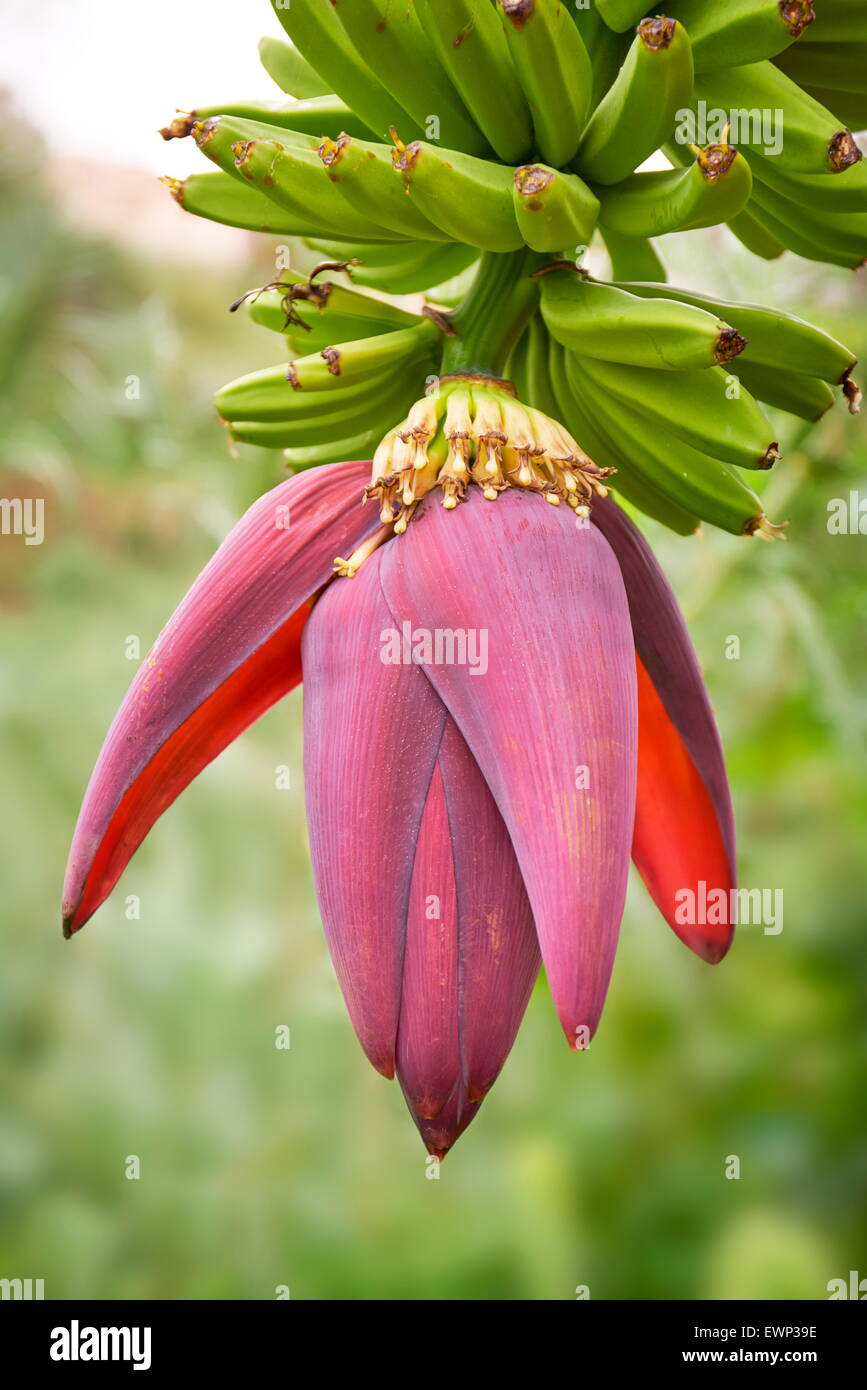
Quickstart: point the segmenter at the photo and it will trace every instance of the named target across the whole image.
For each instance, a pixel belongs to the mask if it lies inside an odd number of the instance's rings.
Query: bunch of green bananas
[[[852,353],[818,329],[771,309],[719,302],[668,288],[653,237],[725,223],[752,252],[771,260],[788,248],[813,260],[854,268],[867,259],[867,172],[850,126],[867,125],[867,9],[859,0],[672,0],[664,17],[631,0],[597,0],[591,8],[550,0],[271,0],[289,41],[262,40],[261,62],[285,95],[281,103],[233,102],[178,115],[162,134],[167,138],[191,136],[216,170],[166,182],[185,211],[231,225],[301,240],[326,263],[309,276],[290,274],[250,298],[253,319],[283,335],[289,361],[226,386],[216,401],[233,440],[283,449],[291,467],[370,455],[390,424],[404,417],[429,377],[460,368],[500,375],[508,367],[522,401],[559,419],[604,468],[617,468],[611,484],[643,511],[685,534],[703,520],[737,533],[771,534],[758,497],[735,470],[768,468],[778,456],[772,430],[757,401],[814,421],[832,405],[837,384],[857,410]],[[473,276],[477,287],[499,283],[495,333],[456,305]],[[597,230],[610,256],[614,283],[591,281],[575,265]],[[432,307],[409,315],[380,296],[425,293]],[[640,168],[661,149],[670,168]],[[357,288],[336,282],[345,271]]]
[[[772,536],[776,530],[763,515],[761,501],[738,470],[768,470],[779,456],[771,425],[755,401],[762,401],[807,420],[817,420],[835,401],[833,385],[840,384],[855,409],[859,395],[850,378],[855,357],[836,339],[796,317],[759,306],[726,302],[652,282],[604,283],[562,270],[543,277],[540,312],[531,320],[509,366],[518,389],[557,414],[601,466],[617,470],[610,483],[641,510],[685,535],[706,521],[729,532]]]
[[[247,296],[253,320],[285,336],[292,362],[254,373],[226,385],[215,397],[218,411],[228,428],[230,440],[284,450],[287,464],[295,468],[371,456],[383,434],[383,419],[404,417],[418,394],[418,383],[436,371],[439,329],[432,318],[409,314],[385,302],[332,283],[286,272],[279,283]]]

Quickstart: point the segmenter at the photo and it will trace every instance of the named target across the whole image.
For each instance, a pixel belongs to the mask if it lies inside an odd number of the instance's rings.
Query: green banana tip
[[[192,133],[197,122],[196,112],[177,110],[174,119],[165,127],[160,129],[159,133],[165,141],[186,138]]]
[[[211,117],[203,121],[198,119],[195,113],[190,113],[190,132],[199,149],[204,149],[217,131],[219,124],[219,118]]]
[[[780,11],[782,20],[792,38],[799,38],[804,31],[814,22],[816,15],[813,5],[812,0],[782,0]]]
[[[169,176],[161,176],[158,181],[168,188],[175,201],[182,207],[184,206],[184,193],[185,181]]]
[[[555,170],[539,165],[524,165],[515,170],[514,181],[518,195],[523,199],[527,200],[536,199],[549,188],[554,181],[556,176]],[[527,201],[527,206],[532,210],[541,210],[543,206],[542,202]]]
[[[317,151],[319,157],[326,169],[330,169],[339,163],[345,152],[352,144],[351,137],[344,133],[335,140],[327,136],[322,139]]]
[[[771,522],[763,512],[751,518],[744,527],[744,533],[750,537],[755,537],[769,542],[777,540],[785,541],[789,538],[785,533],[790,523],[787,521],[778,525]]]
[[[390,125],[389,133],[393,143],[391,154],[392,163],[395,171],[404,173],[413,171],[421,152],[421,145],[419,141],[412,142],[407,146],[400,138],[395,127]]]
[[[662,15],[642,20],[637,27],[637,34],[644,47],[650,52],[654,53],[667,50],[673,41],[677,28],[677,21]]]
[[[520,30],[529,22],[535,12],[535,0],[500,0],[500,6],[504,15],[511,22],[515,29]]]
[[[725,177],[732,167],[738,157],[738,152],[736,148],[727,144],[713,144],[697,151],[697,162],[703,178],[707,183],[713,183]]]
[[[781,457],[781,452],[778,444],[775,440],[769,446],[758,462],[758,470],[767,471],[771,469]]]
[[[848,129],[843,129],[833,136],[829,144],[828,161],[833,172],[842,172],[858,162],[863,158],[863,154],[852,132]]]
[[[724,324],[720,329],[715,343],[713,356],[716,364],[720,365],[729,361],[740,354],[747,347],[747,340],[734,329]]]

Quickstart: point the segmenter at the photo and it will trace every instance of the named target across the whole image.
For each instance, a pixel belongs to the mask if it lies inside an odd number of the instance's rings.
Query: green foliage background
[[[70,229],[6,154],[1,172],[9,208],[0,264],[0,495],[46,497],[45,545],[0,538],[0,741],[5,783],[0,830],[0,1276],[44,1278],[47,1298],[271,1299],[282,1284],[298,1299],[571,1300],[579,1284],[605,1299],[826,1298],[827,1280],[867,1266],[864,1224],[864,936],[867,872],[865,536],[829,536],[827,501],[867,487],[867,440],[840,405],[803,446],[783,420],[788,453],[768,484],[769,514],[792,519],[790,544],[765,547],[713,533],[688,542],[647,527],[686,610],[723,728],[739,817],[742,883],[785,890],[783,934],[744,928],[724,965],[711,970],[683,949],[634,882],[606,1014],[589,1053],[570,1055],[541,984],[508,1066],[477,1120],[433,1182],[398,1089],[372,1073],[354,1040],[331,969],[313,896],[304,830],[299,694],[270,714],[200,778],[153,832],[105,909],[77,940],[61,941],[58,910],[63,866],[80,799],[107,726],[134,672],[125,644],[135,634],[144,650],[240,510],[278,478],[271,459],[229,458],[210,405],[215,385],[275,358],[273,342],[224,308],[240,291],[271,277],[267,243],[244,275],[135,261]],[[789,257],[769,269],[717,233],[693,233],[664,248],[675,281],[742,298],[770,299],[821,322],[867,352],[864,283],[844,271],[823,271]],[[125,894],[140,896],[141,921],[125,919]],[[141,377],[141,400],[125,400],[126,377]],[[127,1155],[141,1158],[140,1181],[125,1178]],[[725,1179],[727,1156],[740,1157],[741,1180]],[[291,1028],[291,1050],[274,1048],[279,1025]],[[275,789],[277,766],[291,768],[291,789]],[[726,659],[726,640],[740,637],[740,659]]]

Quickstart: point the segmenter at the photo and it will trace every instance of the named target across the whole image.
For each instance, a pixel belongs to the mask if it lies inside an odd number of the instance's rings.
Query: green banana
[[[283,364],[249,374],[230,383],[216,395],[217,409],[223,418],[267,421],[294,414],[315,414],[323,394],[338,393],[344,398],[357,389],[362,396],[372,381],[432,358],[440,333],[431,321],[425,320],[418,326],[351,342],[297,359],[288,368]]]
[[[523,166],[515,171],[513,182],[515,219],[522,238],[531,249],[541,253],[562,251],[564,247],[589,246],[599,211],[599,200],[577,175],[564,173],[544,165],[535,164]]]
[[[518,164],[532,153],[533,139],[531,115],[509,53],[506,38],[491,0],[413,0],[425,33],[437,57],[478,127],[499,158],[507,163]]]
[[[775,533],[766,522],[759,497],[736,473],[716,456],[695,448],[662,424],[649,437],[646,416],[629,402],[611,395],[604,364],[587,359],[570,358],[567,353],[567,378],[575,392],[581,391],[589,408],[613,436],[628,461],[621,470],[638,476],[689,512],[732,534]]]
[[[659,296],[641,298],[620,287],[590,280],[580,274],[558,272],[542,277],[541,310],[548,331],[571,352],[607,361],[673,372],[705,368],[727,362],[743,350],[746,341],[720,316],[673,298],[666,298],[664,287],[659,287]]]
[[[641,416],[645,423],[667,431],[695,449],[727,463],[748,469],[767,469],[780,457],[770,424],[749,393],[731,391],[729,372],[720,367],[672,373],[643,367],[625,366],[597,359],[582,358],[587,370],[606,393],[610,401],[624,404]]]
[[[732,143],[762,153],[770,150],[779,168],[804,173],[839,173],[861,158],[862,154],[851,132],[829,111],[816,102],[772,62],[764,61],[721,71],[700,74],[695,81],[694,100],[698,114],[688,111],[683,119],[691,131],[681,131],[677,138],[682,143],[684,134],[689,138],[694,126],[704,124],[702,114],[714,113],[713,122],[732,126],[728,138]]]
[[[448,311],[457,308],[465,299],[471,288],[477,272],[477,259],[455,274],[437,284],[430,285],[423,291],[430,304],[439,306]],[[437,268],[433,267],[432,273],[437,273]]]
[[[631,458],[623,452],[618,439],[612,437],[608,414],[603,412],[601,417],[591,413],[589,395],[574,368],[575,359],[554,340],[549,340],[549,378],[557,400],[556,418],[561,419],[574,437],[599,466],[616,470],[607,483],[626,500],[648,516],[683,536],[695,533],[700,526],[700,518],[669,497],[633,467]]]
[[[751,151],[748,158],[755,180],[789,201],[801,204],[811,210],[819,210],[823,213],[850,212],[867,212],[867,161],[860,161],[833,178],[823,175],[803,174],[780,170],[773,159],[766,159]]]
[[[217,117],[235,117],[258,123],[270,130],[272,138],[280,138],[280,133],[315,136],[319,139],[326,135],[337,137],[341,132],[369,139],[370,130],[342,101],[330,94],[301,101],[282,103],[249,101],[224,103],[220,105],[197,108],[194,112],[179,112],[171,124],[160,132],[164,139],[183,138],[191,134],[195,126]]]
[[[858,92],[839,90],[830,90],[810,85],[804,89],[810,96],[828,110],[833,112],[837,118],[853,131],[861,131],[867,128],[867,95]]]
[[[616,32],[620,32],[633,28],[652,6],[648,6],[645,0],[596,0],[596,7],[601,17],[609,28]]]
[[[815,22],[808,37],[810,41],[848,43],[867,40],[867,12],[861,0],[820,0]]]
[[[311,237],[305,237],[308,245],[329,260],[348,264],[346,272],[350,278],[362,283],[358,278],[358,272],[366,267],[379,267],[416,264],[421,254],[429,257],[449,249],[451,244],[437,243],[420,243],[416,241],[387,241],[364,243],[358,240],[346,241],[328,238]],[[357,260],[362,263],[359,267],[352,263]]]
[[[313,442],[317,446],[333,444],[378,427],[381,438],[393,422],[404,415],[420,392],[420,382],[414,379],[412,391],[406,387],[395,393],[386,377],[378,378],[379,390],[370,392],[362,402],[343,406],[339,397],[326,402],[315,417],[293,418],[264,421],[228,420],[230,438],[235,441],[272,449],[309,448]]]
[[[689,106],[694,80],[690,39],[682,24],[663,17],[642,21],[618,76],[595,110],[585,130],[572,166],[586,178],[604,185],[618,184],[662,145],[674,129],[679,111]]]
[[[291,350],[303,355],[321,351],[333,344],[351,341],[421,325],[421,318],[399,309],[386,301],[363,294],[333,282],[319,281],[288,271],[283,274],[280,284],[252,293],[237,304],[248,301],[248,311],[252,322],[285,336]]]
[[[592,71],[591,62],[577,26],[573,24],[562,0],[498,0],[508,46],[521,85],[531,109],[536,149],[545,163],[556,168],[567,165],[575,154],[588,114],[592,90]]]
[[[604,230],[602,235],[611,265],[611,278],[615,280],[651,280],[655,282],[664,282],[667,277],[666,270],[652,242],[646,239],[625,237],[609,228]]]
[[[355,260],[360,263],[351,266],[352,278],[359,284],[388,294],[401,295],[427,291],[450,280],[467,269],[479,257],[476,248],[456,243],[449,244],[416,242],[411,244],[367,248],[351,244],[311,239],[309,244],[319,251],[338,260]]]
[[[226,421],[232,439],[269,448],[313,449],[338,444],[368,431],[378,430],[379,440],[394,422],[403,418],[422,390],[425,373],[422,369],[397,376],[391,372],[381,373],[370,379],[370,389],[360,396],[346,397],[340,392],[318,393],[316,413],[299,416],[288,413],[281,419],[259,420],[231,419]]]
[[[816,422],[836,403],[836,397],[832,388],[826,381],[765,364],[740,360],[732,365],[731,370],[755,399],[811,422]]]
[[[728,225],[731,231],[744,246],[753,254],[765,260],[776,260],[785,253],[787,247],[774,237],[746,210],[729,219]]]
[[[331,88],[378,138],[384,139],[391,125],[401,122],[413,138],[421,132],[389,93],[352,43],[340,20],[337,8],[327,0],[272,0],[272,5],[287,35]]]
[[[358,212],[406,237],[432,241],[449,241],[449,237],[424,215],[406,194],[395,178],[390,146],[363,141],[344,135],[335,141],[326,137],[319,146],[318,153],[329,178]]]
[[[221,171],[191,174],[184,181],[165,176],[161,181],[168,187],[176,201],[185,211],[218,223],[261,233],[289,236],[298,232],[298,219],[281,213],[281,209],[262,193]]]
[[[569,8],[591,60],[592,74],[591,111],[595,108],[613,83],[629,49],[632,35],[614,32],[603,20],[596,5],[591,3],[587,9]]]
[[[338,12],[342,25],[360,53],[366,56],[395,100],[430,138],[443,145],[477,155],[486,154],[489,145],[467,110],[451,81],[432,52],[432,47],[419,20],[413,0],[349,0],[339,5]],[[436,137],[430,135],[430,126],[435,120],[437,127]]]
[[[822,239],[817,238],[812,231],[808,234],[757,206],[753,210],[756,219],[769,235],[783,242],[786,248],[805,259],[852,270],[860,268],[864,257],[846,251],[836,244],[832,235],[825,228]]]
[[[194,138],[204,154],[226,172],[251,186],[272,200],[283,212],[294,216],[293,230],[300,235],[372,237],[382,240],[397,239],[399,234],[376,224],[352,207],[338,186],[325,176],[317,151],[318,143],[313,137],[280,131],[278,139],[262,137],[269,128],[239,118],[220,116],[195,127]]]
[[[613,188],[595,187],[601,202],[599,218],[603,231],[608,228],[625,236],[644,238],[679,231],[706,227],[730,220],[746,207],[752,191],[752,178],[747,160],[733,147],[711,145],[700,151],[688,169],[636,173]]]
[[[747,339],[738,367],[743,363],[758,364],[820,378],[832,384],[840,384],[849,377],[858,360],[853,352],[826,332],[792,314],[776,309],[750,303],[737,303],[664,285],[644,282],[620,284],[619,288],[642,297],[660,296],[708,311],[731,323]]]
[[[529,344],[528,329],[526,329],[514,346],[504,368],[504,378],[512,382],[518,400],[526,404],[533,404],[530,394],[527,365]]]
[[[346,438],[325,443],[318,443],[312,447],[285,448],[283,456],[286,467],[296,472],[310,467],[347,461],[372,459],[373,453],[383,437],[384,432],[381,420],[368,429]]]
[[[263,37],[259,44],[259,57],[264,69],[281,90],[297,99],[315,98],[330,95],[330,90],[325,82],[293,45],[272,37]]]
[[[520,249],[523,238],[517,222],[513,194],[513,171],[505,166],[453,151],[442,150],[427,143],[415,142],[405,146],[399,141],[392,154],[394,169],[400,176],[409,201],[452,239],[489,251],[502,252]]]
[[[755,183],[750,209],[762,223],[790,249],[809,260],[824,261],[851,269],[857,269],[867,261],[867,214],[814,215],[804,210],[802,205],[774,195],[760,184]]]
[[[526,397],[528,403],[551,418],[558,419],[560,414],[556,393],[550,374],[550,336],[540,313],[535,313],[528,323],[524,334]]]
[[[323,412],[346,414],[363,412],[372,400],[378,399],[391,374],[381,369],[345,386],[338,382],[330,389],[295,389],[287,376],[287,366],[252,373],[229,383],[218,392],[215,401],[220,417],[231,422],[238,420],[259,423],[282,423],[288,426],[310,429],[317,429]]]
[[[721,4],[710,3],[706,0],[672,0],[671,11],[687,28],[692,42],[696,73],[739,66],[774,57],[787,49],[808,30],[816,15],[811,0],[727,0]]]
[[[867,37],[859,42],[841,43],[814,43],[796,47],[780,56],[776,65],[799,85],[820,87],[829,91],[837,90],[854,92],[863,95],[867,92]]]

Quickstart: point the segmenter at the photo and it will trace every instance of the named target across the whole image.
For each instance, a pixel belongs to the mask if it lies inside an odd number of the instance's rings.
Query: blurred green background
[[[588,1054],[569,1054],[541,983],[509,1063],[478,1119],[433,1180],[398,1089],[371,1072],[351,1034],[318,921],[305,843],[298,694],[276,709],[209,768],[151,834],[110,901],[80,938],[62,942],[58,909],[65,858],[80,799],[107,726],[134,672],[127,639],[146,647],[243,507],[281,475],[270,456],[229,458],[210,400],[217,384],[277,358],[270,336],[225,309],[243,290],[272,278],[273,246],[247,238],[234,262],[182,259],[167,242],[135,254],[120,220],[115,244],[78,225],[35,173],[32,141],[26,167],[7,149],[0,172],[6,217],[0,263],[0,495],[46,499],[45,544],[0,538],[0,740],[5,786],[0,834],[0,1277],[44,1278],[47,1298],[271,1299],[282,1285],[297,1299],[571,1300],[580,1284],[604,1299],[825,1298],[828,1280],[866,1269],[864,935],[867,876],[865,536],[829,536],[827,501],[867,487],[867,438],[841,404],[805,442],[782,417],[787,456],[766,487],[770,516],[792,521],[789,545],[763,546],[713,533],[687,542],[647,526],[684,605],[723,727],[738,812],[742,883],[785,890],[783,934],[743,928],[726,963],[711,970],[681,946],[634,882],[604,1021]],[[734,297],[767,299],[817,320],[867,353],[866,282],[789,257],[768,268],[716,231],[661,245],[674,279]],[[193,224],[178,211],[171,230],[179,249]],[[140,920],[127,920],[127,894],[140,899]],[[291,1049],[274,1047],[279,1026],[291,1029]],[[292,769],[288,791],[274,785],[279,766]],[[730,1155],[740,1158],[740,1180],[725,1178]],[[140,1158],[141,1178],[126,1178],[128,1156]],[[740,659],[725,656],[732,635],[740,638]]]

